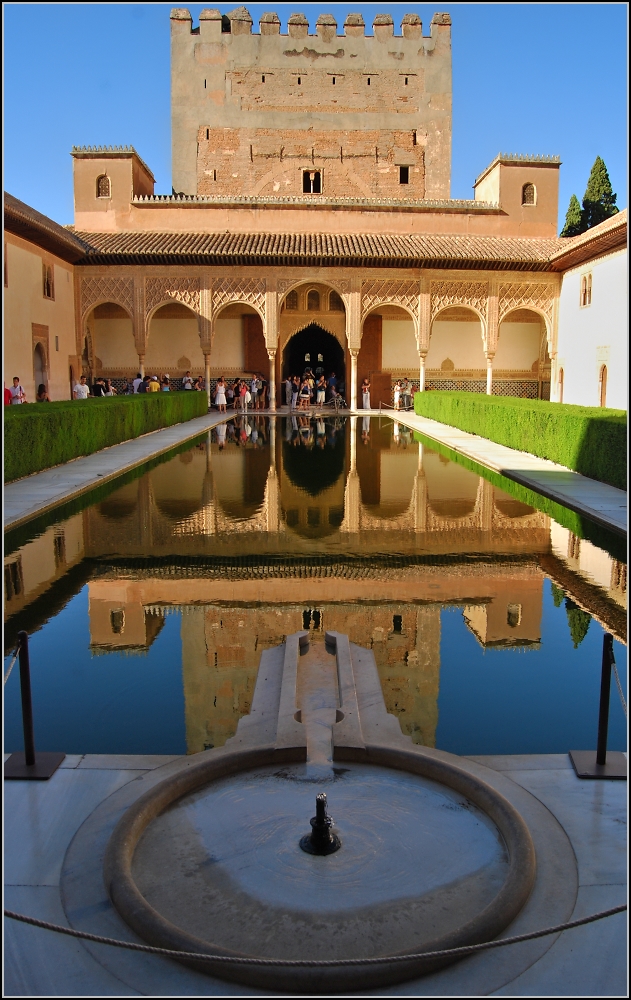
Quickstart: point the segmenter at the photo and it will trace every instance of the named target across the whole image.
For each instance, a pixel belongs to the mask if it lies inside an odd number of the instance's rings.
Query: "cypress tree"
[[[580,608],[570,599],[566,597],[565,605],[569,628],[574,648],[577,649],[587,633],[591,620],[591,616]]]
[[[565,597],[565,591],[561,588],[556,585],[552,580],[551,582],[551,589],[553,601],[555,607],[560,607]]]
[[[598,156],[593,165],[583,199],[583,219],[584,231],[600,223],[618,213],[618,209],[615,203],[617,195],[613,193],[609,176],[604,161]]]
[[[561,237],[571,237],[579,235],[586,230],[580,204],[576,195],[572,194],[567,212],[563,229],[561,233]]]

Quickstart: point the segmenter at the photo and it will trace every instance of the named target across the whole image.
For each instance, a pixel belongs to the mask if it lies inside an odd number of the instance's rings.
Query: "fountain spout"
[[[325,793],[319,793],[316,797],[316,814],[310,821],[312,832],[302,837],[300,841],[300,846],[303,851],[315,855],[327,855],[336,852],[341,846],[341,840],[331,829],[333,821],[327,814],[327,798]]]

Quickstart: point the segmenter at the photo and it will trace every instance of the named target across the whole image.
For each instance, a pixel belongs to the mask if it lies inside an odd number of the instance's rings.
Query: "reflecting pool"
[[[20,628],[29,632],[37,748],[77,753],[192,753],[224,743],[250,708],[261,651],[282,642],[286,634],[307,628],[316,642],[333,629],[374,652],[388,709],[415,742],[462,754],[561,752],[595,747],[603,631],[612,631],[620,684],[626,697],[626,564],[550,516],[526,502],[519,487],[476,474],[390,418],[235,417],[181,451],[95,492],[92,497],[5,537],[5,654],[10,654]],[[22,748],[18,668],[5,686],[5,753]],[[616,684],[612,683],[609,748],[626,749],[624,716]]]

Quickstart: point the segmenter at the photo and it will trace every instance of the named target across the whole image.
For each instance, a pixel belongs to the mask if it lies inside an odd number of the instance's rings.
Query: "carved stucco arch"
[[[82,315],[82,328],[84,328],[92,311],[102,305],[109,304],[113,304],[122,308],[126,313],[129,320],[133,323],[133,314],[126,305],[110,296],[104,296],[91,303],[85,310]]]
[[[340,341],[340,336],[324,322],[319,319],[305,322],[301,319],[298,325],[285,338],[280,349],[284,352],[290,341],[294,336],[312,325],[318,326],[340,343],[343,350],[347,350],[347,336],[345,331],[343,335],[344,341]],[[319,316],[322,314],[314,313],[314,316]]]
[[[556,284],[540,282],[504,282],[499,285],[498,298],[499,311],[498,322],[498,327],[510,313],[518,309],[527,309],[539,315],[545,324],[548,352],[551,358],[554,356],[554,310],[559,290]]]
[[[361,297],[361,326],[362,332],[365,320],[369,314],[377,308],[389,305],[401,308],[409,314],[413,320],[415,337],[418,350],[420,333],[420,282],[410,279],[394,279],[388,280],[376,279],[367,281],[362,284]]]
[[[480,328],[483,350],[486,351],[487,339],[487,321],[485,316],[475,307],[468,303],[460,303],[453,305],[445,305],[432,317],[430,329],[430,345],[434,324],[438,320],[442,313],[449,309],[456,308],[466,309],[472,312],[480,322]]]
[[[377,309],[387,306],[394,306],[401,309],[406,312],[412,321],[414,326],[414,334],[418,351],[419,348],[419,323],[418,318],[408,306],[398,301],[386,298],[383,301],[370,306],[362,315],[361,320],[361,326],[362,338],[364,324],[367,318]]]
[[[264,279],[242,277],[244,278],[224,278],[213,281],[212,288],[212,306],[213,328],[215,318],[227,307],[231,305],[248,305],[255,309],[264,324],[266,317],[266,283]]]

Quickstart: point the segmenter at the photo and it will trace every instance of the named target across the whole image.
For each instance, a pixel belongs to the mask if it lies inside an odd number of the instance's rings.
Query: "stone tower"
[[[279,15],[267,12],[261,18],[257,35],[249,12],[242,6],[227,15],[208,9],[201,11],[199,27],[193,29],[190,11],[178,8],[171,11],[172,95],[172,172],[174,192],[200,196],[277,198],[310,196],[408,200],[449,198],[451,143],[451,19],[447,13],[433,15],[430,36],[424,36],[419,15],[405,14],[397,36],[390,14],[376,16],[372,36],[366,36],[362,14],[348,14],[340,36],[334,17],[325,13],[318,18],[315,35],[310,35],[308,21],[304,14],[291,14],[287,35],[282,35]]]

